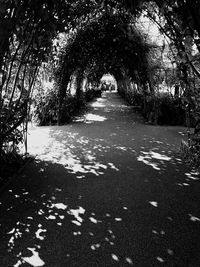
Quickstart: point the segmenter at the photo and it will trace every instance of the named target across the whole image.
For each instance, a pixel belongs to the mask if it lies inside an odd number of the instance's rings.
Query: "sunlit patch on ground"
[[[165,262],[163,258],[159,257],[157,257],[157,259],[160,263],[164,263]]]
[[[129,264],[132,265],[133,265],[133,262],[131,258],[127,257],[125,261]]]
[[[17,260],[19,261],[13,266],[15,267],[19,267],[25,263],[27,263],[31,266],[36,267],[41,267],[45,265],[45,262],[40,258],[39,254],[36,250],[35,248],[27,248],[27,250],[29,250],[32,254],[32,256],[28,257],[21,257],[21,260]]]
[[[137,160],[142,162],[147,165],[151,166],[153,169],[157,170],[161,170],[162,165],[164,165],[164,161],[170,161],[171,159],[171,158],[165,155],[161,154],[157,152],[151,151],[147,152],[141,152],[142,155],[138,156],[137,159]],[[156,162],[153,161],[156,160]]]
[[[34,129],[30,136],[29,141],[29,150],[33,155],[37,155],[37,159],[49,162],[63,165],[70,173],[76,174],[78,179],[84,178],[89,173],[99,176],[104,174],[106,170],[111,169],[118,171],[119,170],[115,164],[111,162],[103,162],[97,159],[100,152],[106,153],[112,146],[105,145],[104,140],[96,138],[96,144],[89,150],[88,148],[90,144],[91,140],[87,137],[79,136],[75,133],[71,133],[69,127],[67,130],[67,134],[66,140],[60,140],[56,138],[60,133],[53,127],[50,131],[50,127],[43,127]],[[123,147],[119,146],[114,146],[120,150],[126,151],[128,148]],[[38,141],[38,136],[44,136],[39,143]],[[44,172],[44,168],[40,168],[40,172]],[[66,134],[64,131],[61,134]]]
[[[158,207],[158,203],[154,201],[151,201],[149,202],[152,206],[157,207]]]
[[[190,220],[194,222],[200,222],[200,218],[197,217],[192,215],[193,214],[189,214]]]
[[[44,240],[44,235],[42,234],[47,232],[47,230],[45,229],[40,228],[42,227],[42,225],[38,225],[39,228],[35,234],[36,234],[36,238],[41,239],[39,240]]]
[[[81,207],[77,208],[79,209],[71,209],[68,211],[68,215],[69,214],[74,216],[76,220],[72,220],[72,223],[76,224],[77,226],[81,226],[81,225],[83,221],[83,220],[80,215],[85,213],[85,209]]]
[[[181,187],[184,187],[191,186],[187,183],[177,183],[177,185]]]
[[[119,259],[117,255],[113,254],[111,255],[113,260],[119,262]]]
[[[199,171],[195,171],[197,170],[186,173],[184,174],[187,176],[188,180],[200,180],[200,175]]]
[[[100,98],[98,99],[90,105],[91,107],[96,108],[96,107],[99,108],[105,108],[106,106],[105,100],[106,101],[104,98]]]
[[[89,115],[88,113],[85,117],[85,121],[87,124],[88,120],[90,122],[102,122],[106,120],[106,117],[102,116],[89,113]]]

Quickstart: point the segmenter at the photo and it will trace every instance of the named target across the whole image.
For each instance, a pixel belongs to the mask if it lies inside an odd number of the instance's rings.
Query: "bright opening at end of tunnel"
[[[100,82],[100,87],[102,87],[102,85],[105,85],[105,89],[103,90],[108,91],[117,91],[117,84],[116,80],[113,75],[112,75],[109,73],[105,74],[104,74],[101,79]]]

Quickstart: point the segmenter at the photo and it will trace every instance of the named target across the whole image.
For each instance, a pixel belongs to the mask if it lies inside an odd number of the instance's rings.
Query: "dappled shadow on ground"
[[[200,229],[199,190],[199,174],[185,166],[180,159],[177,148],[180,142],[180,137],[185,134],[183,128],[149,126],[141,124],[134,115],[130,116],[130,108],[123,108],[123,118],[117,119],[122,111],[120,105],[117,110],[117,103],[112,107],[116,110],[106,117],[104,109],[93,111],[94,115],[105,117],[104,121],[94,120],[90,125],[83,120],[64,127],[44,127],[32,130],[32,141],[40,139],[39,144],[32,142],[32,153],[38,153],[37,160],[28,165],[24,171],[23,176],[13,182],[0,199],[0,229],[1,233],[0,248],[1,254],[0,258],[1,266],[100,266],[176,266],[198,266],[200,262],[199,256],[200,248],[199,233]]]

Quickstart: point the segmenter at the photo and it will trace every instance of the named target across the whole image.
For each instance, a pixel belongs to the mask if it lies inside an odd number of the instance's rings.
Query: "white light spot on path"
[[[101,245],[99,244],[93,244],[92,246],[91,244],[91,249],[94,250],[95,250],[101,247]]]
[[[84,214],[85,213],[85,209],[81,207],[77,208],[79,209],[70,209],[68,212],[68,214],[73,215],[76,219],[78,221],[74,221],[74,219],[72,222],[79,226],[81,226],[81,224],[83,221],[83,220],[80,216],[80,214]]]
[[[120,170],[112,163],[108,163],[108,166],[112,169],[118,171]]]
[[[14,248],[15,244],[15,239],[17,239],[21,237],[22,237],[22,233],[20,232],[18,228],[14,228],[9,232],[6,234],[11,235],[12,235],[9,240],[8,243],[9,251],[10,251]],[[19,225],[19,222],[16,224]]]
[[[85,118],[86,121],[97,121],[102,122],[106,120],[106,118],[102,116],[89,113],[89,114],[86,115]]]
[[[12,267],[18,267],[22,265],[22,261],[21,260],[17,260],[19,261]]]
[[[159,160],[170,161],[171,159],[171,158],[165,155],[163,155],[159,153],[151,151],[150,152],[151,157]]]
[[[44,266],[45,264],[45,262],[41,260],[40,256],[39,258],[39,253],[34,250],[36,249],[32,248],[28,248],[28,250],[29,250],[34,254],[30,257],[23,257],[22,259],[26,262],[30,264],[32,266],[37,267]]]
[[[15,232],[15,228],[14,228],[9,232],[6,234],[13,234]]]
[[[133,262],[131,258],[127,257],[126,260],[127,263],[131,265],[133,265]]]
[[[115,221],[119,221],[118,222],[123,220],[121,219],[123,218],[115,218]]]
[[[157,170],[161,170],[160,169],[157,165],[158,164],[152,163],[149,161],[150,160],[152,159],[150,157],[149,160],[147,160],[147,157],[143,156],[139,156],[137,159],[137,160],[142,162],[147,165],[153,167],[153,169]]]
[[[167,253],[172,256],[174,255],[174,252],[170,249],[169,250],[168,248]]]
[[[162,263],[164,263],[164,261],[161,257],[157,257],[157,260]]]
[[[92,223],[97,224],[98,222],[95,218],[91,217],[89,219]],[[99,220],[99,222],[100,222],[100,221]]]
[[[149,202],[152,206],[157,207],[158,207],[158,203],[154,201],[151,201]]]
[[[67,208],[67,206],[62,203],[56,203],[58,204],[54,204],[50,207],[55,208],[63,210],[66,210]]]
[[[143,155],[138,156],[137,159],[139,161],[143,162],[143,163],[152,167],[156,170],[160,170],[160,167],[158,167],[158,163],[152,162],[153,158],[154,159],[161,161],[161,163],[164,161],[170,161],[171,159],[171,158],[167,156],[153,151],[148,151],[150,152],[142,152]]]
[[[36,238],[41,239],[39,240],[44,240],[44,237],[40,235],[43,233],[47,232],[47,230],[39,229],[38,230],[35,234],[36,234]]]
[[[81,223],[77,221],[73,220],[72,219],[72,223],[76,224],[77,226],[81,226]]]
[[[73,232],[73,235],[76,236],[80,236],[81,234],[81,232],[79,231],[77,232]]]
[[[113,260],[116,261],[120,262],[119,261],[119,259],[117,255],[113,254],[111,255]]]
[[[190,220],[194,222],[199,221],[200,221],[200,218],[196,217],[191,214],[189,214],[190,218]]]
[[[189,179],[194,180],[199,180],[200,178],[200,173],[197,171],[193,171],[189,173],[185,173],[185,174]]]
[[[51,215],[45,218],[48,220],[55,220],[57,218],[55,216]]]
[[[44,212],[41,208],[38,212],[38,215],[43,215],[44,213]]]

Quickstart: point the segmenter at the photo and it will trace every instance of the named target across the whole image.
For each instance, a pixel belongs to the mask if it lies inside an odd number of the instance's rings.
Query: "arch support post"
[[[78,103],[78,105],[81,105],[82,97],[83,93],[82,88],[84,76],[84,73],[82,69],[80,69],[79,71],[78,69],[76,80],[77,85],[76,92],[76,96]]]
[[[59,88],[58,101],[58,125],[60,125],[64,124],[65,120],[65,104],[66,92],[68,84],[70,80],[70,75],[64,75],[61,80],[61,83]]]

